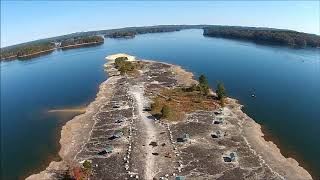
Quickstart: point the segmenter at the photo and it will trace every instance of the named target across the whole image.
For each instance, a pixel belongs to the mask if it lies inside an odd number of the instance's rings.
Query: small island
[[[284,157],[274,143],[265,141],[259,124],[242,112],[242,106],[234,99],[228,97],[222,82],[217,84],[216,91],[211,90],[205,75],[201,75],[198,80],[193,79],[193,74],[175,65],[149,60],[144,60],[125,54],[114,54],[105,58],[109,61],[105,64],[105,70],[110,77],[100,85],[100,89],[95,100],[86,108],[86,112],[70,120],[62,129],[60,142],[61,146],[59,154],[63,160],[56,162],[51,162],[48,168],[38,174],[34,174],[26,179],[65,179],[69,178],[82,179],[193,179],[197,178],[212,179],[312,179],[311,175],[293,159]]]
[[[87,46],[99,45],[104,43],[104,38],[100,36],[90,36],[88,37],[79,37],[65,40],[60,43],[59,48],[61,48],[63,50],[75,48]]]

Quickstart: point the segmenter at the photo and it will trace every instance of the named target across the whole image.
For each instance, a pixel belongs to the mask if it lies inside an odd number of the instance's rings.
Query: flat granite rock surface
[[[177,66],[153,61],[141,61],[144,66],[137,75],[133,76],[116,74],[112,62],[105,66],[107,72],[111,72],[108,78],[112,80],[112,95],[98,105],[98,110],[88,119],[92,122],[92,127],[87,135],[87,139],[73,157],[76,162],[82,162],[86,160],[92,161],[92,174],[91,179],[174,179],[178,176],[182,176],[186,179],[238,179],[312,179],[310,175],[302,168],[295,164],[291,164],[278,152],[272,152],[277,154],[268,159],[266,150],[259,150],[260,146],[255,146],[260,139],[250,138],[257,135],[261,139],[260,134],[247,133],[250,129],[244,127],[254,127],[254,121],[241,112],[241,105],[234,103],[216,111],[197,111],[186,114],[184,120],[176,122],[171,122],[159,120],[151,115],[145,108],[150,106],[152,98],[156,97],[161,89],[179,87],[184,85],[177,78],[182,70],[176,71]],[[109,147],[113,147],[113,151],[102,155],[98,153]],[[190,136],[183,142],[177,142],[179,138],[186,133]],[[277,165],[272,164],[278,155],[281,159]],[[218,124],[213,123],[219,118],[223,118],[222,123]],[[213,137],[212,133],[220,131],[219,137]],[[114,137],[115,133],[119,131],[123,132],[118,137]],[[286,170],[280,169],[282,165],[286,165]],[[231,159],[230,153],[234,153],[235,157]]]

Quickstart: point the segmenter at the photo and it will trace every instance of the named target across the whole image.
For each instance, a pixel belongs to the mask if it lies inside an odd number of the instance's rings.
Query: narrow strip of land
[[[75,176],[75,171],[77,176],[93,179],[184,179],[292,179],[312,179],[309,173],[305,170],[293,159],[288,159],[284,157],[273,143],[265,141],[259,125],[241,111],[241,105],[234,99],[226,98],[223,107],[218,100],[216,94],[210,91],[203,94],[203,84],[192,79],[192,75],[175,65],[151,61],[133,60],[128,61],[125,54],[108,56],[114,58],[105,66],[110,78],[102,84],[96,100],[89,105],[85,113],[68,122],[63,128],[60,142],[62,147],[60,152],[63,162],[52,162],[46,170],[27,179],[56,179],[56,177]]]

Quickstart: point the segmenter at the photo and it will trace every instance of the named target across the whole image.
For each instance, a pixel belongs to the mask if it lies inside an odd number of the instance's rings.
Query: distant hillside
[[[91,45],[98,45],[104,42],[102,37],[104,36],[108,38],[132,38],[139,34],[153,33],[170,32],[179,31],[185,29],[204,29],[203,36],[218,37],[249,40],[260,43],[270,43],[285,46],[304,48],[305,47],[320,47],[320,36],[316,35],[287,30],[268,28],[247,27],[231,26],[207,25],[160,25],[158,26],[130,27],[115,29],[104,30],[74,33],[50,38],[43,39],[1,48],[1,61],[23,58],[31,58],[36,55],[44,54],[52,52],[57,48],[67,49],[70,48],[76,48]]]

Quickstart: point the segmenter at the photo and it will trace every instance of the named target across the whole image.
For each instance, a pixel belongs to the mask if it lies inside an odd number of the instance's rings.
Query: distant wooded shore
[[[99,45],[104,43],[104,37],[109,38],[133,38],[139,34],[170,32],[172,32],[187,29],[203,29],[203,35],[209,37],[219,37],[231,39],[238,39],[252,41],[258,43],[271,44],[296,48],[320,48],[320,36],[314,34],[310,34],[288,30],[268,28],[250,27],[229,26],[207,25],[161,25],[157,26],[131,27],[116,29],[74,33],[66,35],[44,39],[1,48],[1,62],[18,59],[29,59],[39,55],[48,54],[57,49],[61,49],[63,50],[95,45]]]

